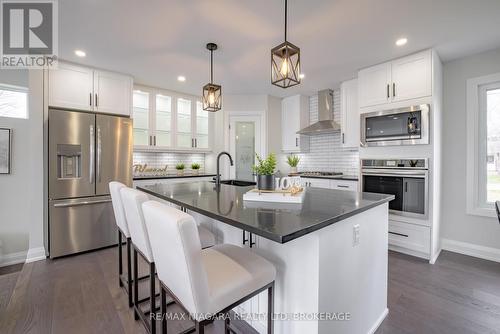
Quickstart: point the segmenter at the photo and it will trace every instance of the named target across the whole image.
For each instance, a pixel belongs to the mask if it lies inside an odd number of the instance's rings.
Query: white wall
[[[31,78],[27,70],[0,70],[0,83],[22,86],[30,88],[28,107],[29,119],[19,119],[0,117],[0,126],[13,129],[12,154],[12,173],[8,175],[0,175],[0,266],[14,263],[23,262],[29,249],[36,250],[43,246],[43,117],[42,108],[43,100],[37,92],[37,88],[32,86],[36,81],[41,88],[41,76]]]
[[[450,242],[445,242],[449,240],[463,242],[480,246],[500,249],[500,226],[496,219],[476,216],[466,214],[466,106],[466,79],[500,72],[500,49],[492,51],[486,52],[449,62],[444,65],[444,106],[443,129],[442,196],[442,230],[441,235],[443,239],[443,248],[450,248]]]

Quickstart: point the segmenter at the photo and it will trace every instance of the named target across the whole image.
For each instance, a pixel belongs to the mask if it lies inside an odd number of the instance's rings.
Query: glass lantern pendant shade
[[[211,112],[215,112],[220,110],[222,106],[222,101],[221,86],[213,83],[213,51],[217,50],[217,45],[214,43],[208,43],[206,47],[210,51],[211,55],[210,59],[211,59],[210,69],[211,73],[211,78],[210,83],[206,84],[203,88],[202,102],[203,104],[203,110]]]
[[[300,83],[300,48],[287,41],[287,0],[285,0],[285,41],[271,50],[271,83],[282,88],[286,88],[294,86]]]

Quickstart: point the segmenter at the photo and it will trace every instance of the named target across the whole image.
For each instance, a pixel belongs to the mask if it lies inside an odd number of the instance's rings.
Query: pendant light
[[[294,86],[300,83],[300,48],[287,41],[287,0],[285,0],[285,42],[271,49],[271,83],[282,88],[286,88]]]
[[[217,50],[218,46],[214,43],[209,43],[205,46],[210,52],[210,83],[206,84],[203,88],[202,103],[203,101],[203,110],[213,112],[219,111],[222,107],[222,103],[221,86],[213,83],[213,51]]]

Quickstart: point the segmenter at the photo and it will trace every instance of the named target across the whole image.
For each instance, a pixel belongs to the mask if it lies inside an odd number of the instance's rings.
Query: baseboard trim
[[[435,264],[435,263],[437,260],[442,250],[442,248],[439,248],[439,249],[430,260],[429,263],[431,264]]]
[[[389,310],[390,309],[386,308],[374,324],[367,334],[374,334],[378,329],[387,316],[389,312]]]
[[[26,259],[26,263],[29,263],[37,261],[46,259],[45,247],[39,247],[37,248],[30,248],[27,253]]]
[[[458,241],[441,238],[442,245],[442,249],[445,250],[454,252],[483,259],[498,262],[500,262],[500,249],[496,248],[487,247],[475,244]]]
[[[27,252],[26,251],[23,251],[19,252],[2,255],[0,257],[0,267],[2,267],[17,264],[26,262],[25,261],[27,256]]]
[[[412,250],[407,248],[402,247],[389,244],[388,248],[389,250],[397,252],[416,257],[421,258],[426,260],[430,260],[430,258],[428,254],[425,254],[421,252]]]

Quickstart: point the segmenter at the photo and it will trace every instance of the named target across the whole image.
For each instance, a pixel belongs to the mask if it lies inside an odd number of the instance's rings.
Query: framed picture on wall
[[[11,174],[11,145],[12,129],[0,128],[0,174]]]

